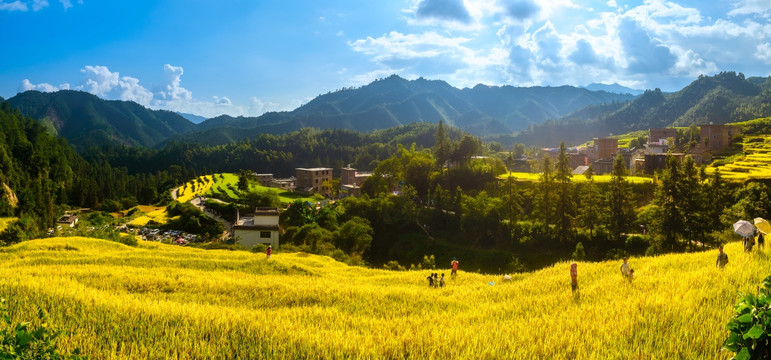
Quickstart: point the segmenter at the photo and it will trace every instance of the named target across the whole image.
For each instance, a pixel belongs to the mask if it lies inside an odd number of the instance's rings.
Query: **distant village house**
[[[236,220],[232,228],[234,237],[238,243],[243,245],[250,249],[259,244],[267,244],[278,250],[279,245],[279,212],[278,208],[272,207],[257,207],[252,216],[240,216],[238,209],[236,212]]]

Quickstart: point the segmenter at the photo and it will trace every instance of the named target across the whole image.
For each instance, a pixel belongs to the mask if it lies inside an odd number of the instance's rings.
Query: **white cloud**
[[[17,0],[9,3],[1,2],[0,0],[0,10],[13,11],[28,11],[28,7],[27,4],[19,0]]]
[[[618,7],[618,6],[615,0],[608,0],[606,4],[610,7],[614,8]]]
[[[421,34],[404,34],[394,31],[386,35],[376,38],[369,37],[347,43],[354,51],[373,56],[373,60],[378,61],[383,61],[395,59],[406,59],[431,58],[456,52],[469,53],[469,49],[461,45],[470,39],[459,37],[453,38],[440,35],[435,32],[429,32]]]
[[[771,64],[771,43],[766,42],[766,43],[759,44],[756,49],[755,56],[759,59],[763,61],[768,64]]]
[[[44,8],[49,6],[49,4],[47,0],[33,0],[32,7],[33,11],[38,11]]]
[[[62,5],[65,11],[73,6],[71,0],[60,0],[60,2]]]
[[[733,3],[734,9],[728,13],[729,16],[758,15],[764,17],[769,17],[771,14],[771,3],[767,0],[739,0]]]
[[[162,88],[158,93],[164,100],[188,100],[192,99],[192,93],[188,90],[180,86],[181,82],[181,77],[184,72],[183,68],[170,65],[171,64],[164,64],[164,77],[166,82]]]
[[[32,84],[29,79],[23,79],[18,89],[18,92],[22,92],[30,90],[35,90],[43,92],[54,92],[60,90],[64,90],[69,89],[70,85],[66,83],[61,85],[57,87],[51,84],[45,83],[36,84]]]

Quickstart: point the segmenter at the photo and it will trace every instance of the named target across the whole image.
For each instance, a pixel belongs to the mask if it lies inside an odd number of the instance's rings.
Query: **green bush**
[[[735,314],[728,322],[727,327],[730,333],[723,345],[723,350],[730,350],[737,354],[731,359],[740,360],[771,359],[771,340],[768,335],[771,328],[771,275],[764,280],[757,296],[751,294],[740,294],[739,302],[735,307]]]
[[[0,324],[0,359],[46,359],[50,360],[71,359],[87,359],[87,357],[79,355],[79,349],[75,349],[73,354],[60,354],[57,350],[57,338],[63,333],[48,325],[46,314],[39,306],[37,310],[39,320],[41,324],[36,327],[32,326],[30,322],[26,322],[14,323],[11,319],[9,310],[6,307],[6,298],[0,299]]]

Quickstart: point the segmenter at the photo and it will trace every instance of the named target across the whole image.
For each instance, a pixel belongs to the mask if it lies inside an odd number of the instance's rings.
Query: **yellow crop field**
[[[511,172],[512,179],[523,181],[539,181],[542,173],[515,172]],[[653,183],[653,177],[632,176],[627,176],[623,178],[630,183]],[[599,183],[605,183],[610,182],[612,176],[607,174],[605,175],[593,175],[594,182]],[[583,175],[571,175],[571,182],[579,183],[582,182],[586,182],[589,180]],[[503,175],[498,176],[498,179],[505,180],[509,177],[508,173]]]
[[[743,139],[742,147],[743,153],[730,163],[717,163],[717,166],[708,166],[705,170],[709,173],[714,173],[715,169],[719,168],[722,176],[727,180],[742,181],[749,179],[766,179],[771,178],[771,135],[746,135]]]
[[[182,186],[178,188],[178,196],[177,200],[181,203],[188,202],[196,196],[200,196],[206,194],[212,186],[214,182],[212,175],[208,175],[199,177],[195,180],[190,181],[186,183]],[[203,185],[196,181],[199,179],[203,181]],[[195,184],[195,191],[192,189]]]
[[[136,207],[145,214],[137,217],[127,224],[138,227],[142,227],[146,225],[150,220],[154,221],[158,224],[166,224],[170,220],[166,211],[166,207],[161,207],[145,206],[141,205]]]
[[[500,276],[461,272],[456,280],[448,280],[445,288],[429,288],[425,278],[430,271],[397,272],[348,266],[326,257],[296,253],[277,253],[268,261],[264,254],[197,249],[141,242],[139,248],[89,238],[53,238],[26,242],[0,250],[0,295],[9,299],[13,319],[34,320],[37,304],[48,313],[51,324],[68,332],[59,339],[62,352],[78,348],[94,359],[249,359],[281,358],[550,359],[726,359],[733,355],[720,350],[738,293],[754,291],[771,269],[771,262],[765,252],[743,254],[737,242],[725,246],[731,261],[724,270],[714,268],[716,251],[630,259],[637,278],[631,283],[621,278],[618,262],[578,263],[579,298],[572,297],[568,262],[531,273],[514,275],[512,282],[502,282]]]

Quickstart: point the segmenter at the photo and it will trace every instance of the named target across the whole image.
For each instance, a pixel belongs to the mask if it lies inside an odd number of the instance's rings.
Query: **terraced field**
[[[723,177],[728,180],[743,181],[750,179],[767,179],[771,178],[771,135],[745,135],[742,144],[742,153],[723,161],[718,161],[706,169],[708,173],[713,173],[715,169],[719,169]]]

